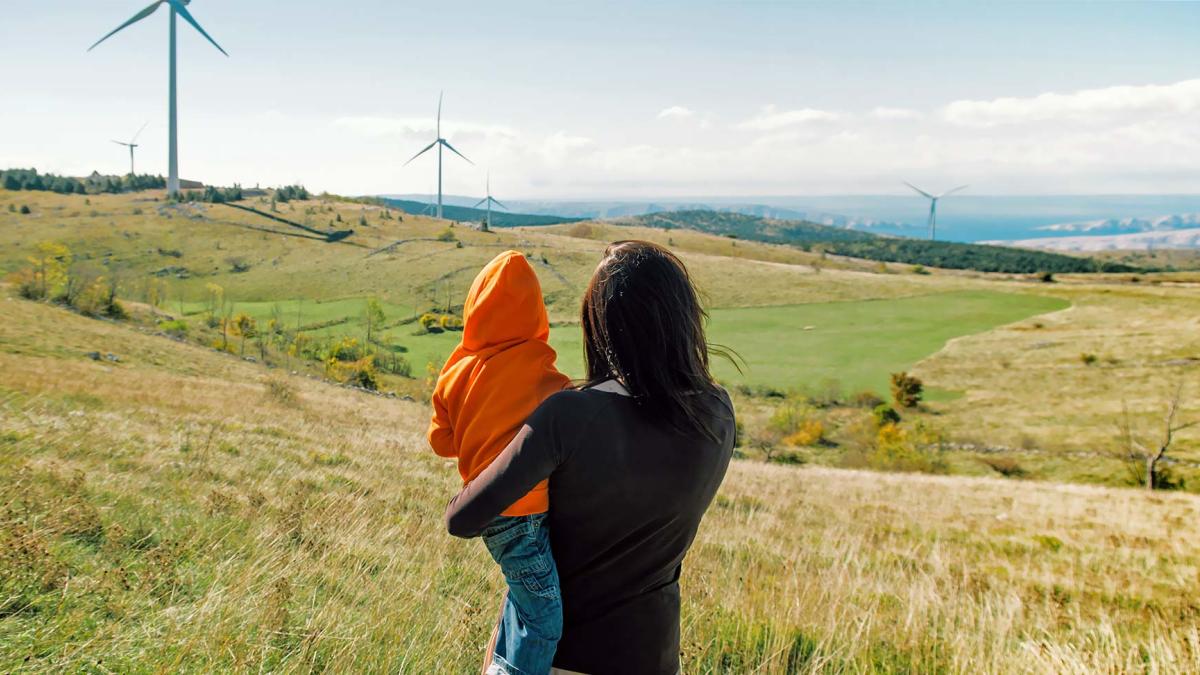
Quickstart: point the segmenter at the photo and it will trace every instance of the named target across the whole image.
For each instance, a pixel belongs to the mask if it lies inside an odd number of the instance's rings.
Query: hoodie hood
[[[476,352],[517,342],[531,340],[547,341],[549,334],[549,327],[540,284],[535,272],[522,254],[515,251],[508,251],[499,255],[486,265],[476,277],[468,294],[464,308],[464,324],[462,347],[469,351]]]

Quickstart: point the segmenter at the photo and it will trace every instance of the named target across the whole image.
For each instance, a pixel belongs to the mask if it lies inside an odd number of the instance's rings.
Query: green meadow
[[[962,291],[905,298],[711,310],[709,337],[712,342],[731,348],[741,357],[741,372],[725,359],[715,359],[715,374],[724,382],[806,391],[835,382],[847,391],[870,390],[886,394],[889,374],[906,369],[942,348],[948,340],[1068,307],[1068,301],[1050,297],[987,291]],[[573,376],[582,375],[580,334],[576,327],[554,329],[551,341],[560,354],[560,368]]]
[[[713,309],[710,318],[710,340],[733,350],[739,357],[737,366],[723,359],[714,360],[716,374],[724,382],[787,390],[810,391],[835,383],[848,392],[867,390],[887,393],[889,373],[905,370],[941,349],[950,339],[982,332],[1040,314],[1066,309],[1070,303],[1059,298],[993,291],[957,291],[903,298],[802,304],[782,306]],[[231,305],[232,313],[245,312],[262,324],[277,317],[284,325],[310,327],[303,331],[310,336],[363,336],[366,298],[320,301],[238,302]],[[386,319],[380,334],[399,347],[418,373],[429,364],[439,367],[461,337],[456,331],[424,335],[414,321],[415,308],[381,301]],[[559,368],[576,379],[584,375],[580,327],[572,324],[553,328],[551,342],[559,353]],[[199,302],[183,305],[185,316],[205,311]],[[933,391],[935,399],[948,393]]]

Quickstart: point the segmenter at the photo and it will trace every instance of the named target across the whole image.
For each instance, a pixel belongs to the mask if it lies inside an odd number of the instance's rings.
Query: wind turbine
[[[167,189],[169,195],[177,195],[179,191],[178,150],[176,54],[176,16],[181,16],[223,54],[228,57],[228,53],[207,34],[186,9],[191,0],[157,0],[99,40],[87,49],[90,51],[116,33],[154,13],[160,5],[167,4],[170,10],[169,17],[169,148]]]
[[[507,207],[497,200],[492,197],[490,191],[490,171],[487,176],[487,196],[475,204],[473,208],[477,208],[482,204],[487,204],[487,210],[485,231],[491,231],[491,208],[493,203],[500,207],[507,210]]]
[[[439,99],[437,117],[437,135],[436,139],[406,162],[403,166],[406,166],[424,153],[436,146],[438,159],[438,195],[436,217],[441,219],[443,215],[442,174],[442,150],[443,146],[456,154],[473,165],[474,163],[457,150],[442,137],[440,129],[440,122],[442,103],[442,93],[439,93]]]
[[[143,126],[132,138],[129,142],[125,142],[114,140],[112,142],[119,145],[125,146],[129,148],[130,160],[131,164],[130,175],[135,175],[134,164],[134,151],[137,146],[136,140],[149,123],[148,120]]]
[[[904,181],[904,184],[930,200],[930,208],[928,220],[928,224],[930,240],[936,239],[936,207],[939,200],[952,194],[968,187],[966,184],[944,192],[935,196],[918,188],[910,183]]]

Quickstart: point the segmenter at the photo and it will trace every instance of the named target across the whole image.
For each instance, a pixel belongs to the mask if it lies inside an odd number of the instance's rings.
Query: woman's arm
[[[445,512],[445,523],[450,535],[466,538],[478,536],[490,522],[554,471],[559,463],[559,440],[554,430],[553,415],[548,413],[544,403],[530,418],[510,443],[493,462],[450,501]]]

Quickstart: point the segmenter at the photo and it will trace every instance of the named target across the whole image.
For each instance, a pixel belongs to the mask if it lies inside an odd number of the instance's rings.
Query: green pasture
[[[846,392],[869,390],[886,394],[889,373],[908,368],[942,348],[952,338],[979,333],[1038,314],[1060,310],[1070,305],[1065,300],[1037,295],[987,291],[960,291],[903,298],[803,304],[768,307],[715,309],[710,314],[709,337],[712,342],[731,348],[741,357],[742,373],[723,359],[714,360],[714,372],[723,382],[764,386],[787,390],[813,391],[835,382]],[[232,303],[232,313],[246,312],[262,324],[277,316],[289,327],[342,321],[334,325],[304,331],[312,336],[364,336],[364,297],[317,302],[295,300]],[[430,362],[439,367],[458,341],[460,333],[420,334],[417,323],[399,323],[413,316],[414,308],[384,302],[385,328],[379,332],[401,347],[419,376]],[[559,352],[559,368],[573,377],[583,376],[581,338],[577,325],[553,328],[551,342]],[[194,315],[206,311],[202,303],[184,303],[184,315]]]
[[[987,291],[963,291],[904,298],[712,310],[708,334],[711,342],[731,348],[743,359],[742,373],[721,358],[714,361],[714,373],[724,382],[767,386],[787,390],[813,390],[835,381],[848,393],[863,390],[887,393],[889,373],[906,369],[942,348],[951,338],[978,333],[1031,316],[1067,308],[1068,301],[1043,296]],[[553,330],[551,339],[560,356],[560,368],[572,376],[582,375],[580,335],[576,327]]]

